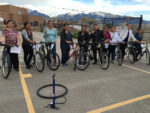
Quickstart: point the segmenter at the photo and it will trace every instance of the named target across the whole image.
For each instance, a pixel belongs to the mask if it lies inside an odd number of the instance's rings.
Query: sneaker
[[[64,67],[68,66],[68,64],[63,64]]]
[[[29,69],[30,69],[30,65],[26,65],[26,68]]]

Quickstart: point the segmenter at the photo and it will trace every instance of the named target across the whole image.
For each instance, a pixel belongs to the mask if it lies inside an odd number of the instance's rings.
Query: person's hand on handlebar
[[[66,41],[67,44],[72,44],[72,41]]]
[[[143,41],[141,41],[141,44],[145,44],[145,42]]]
[[[125,44],[124,40],[121,44]]]
[[[32,41],[32,44],[36,44],[36,41]]]

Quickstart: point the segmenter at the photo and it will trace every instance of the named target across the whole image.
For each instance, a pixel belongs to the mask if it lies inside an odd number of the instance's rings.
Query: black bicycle
[[[122,65],[122,52],[120,48],[120,43],[117,43],[116,50],[116,54],[118,65]]]
[[[52,51],[54,46],[54,43],[51,43],[47,44],[43,42],[40,43],[44,45],[41,45],[40,49],[39,47],[39,52],[41,53],[44,64],[46,59],[47,63],[47,65],[49,68],[50,69],[54,71],[58,69],[60,65],[60,59],[58,54]],[[47,55],[46,55],[44,43],[45,44],[47,45],[46,49],[47,47]]]
[[[128,42],[127,45],[126,51],[126,55],[129,60],[129,61],[131,64],[135,63],[136,59],[136,49],[134,45],[134,42],[132,41],[130,42]]]
[[[9,47],[11,47],[5,44],[0,44],[0,46],[4,46],[4,49],[2,53],[2,59],[1,57],[2,63],[2,74],[5,79],[7,79],[9,77],[11,70],[11,61],[9,53],[7,51],[8,46]]]
[[[147,44],[143,44],[144,47],[141,48],[141,54],[140,52],[138,55],[138,50],[136,48],[136,56],[138,62],[144,55],[144,53],[146,57],[146,61],[147,65],[150,65],[150,53],[148,47],[148,42],[145,43]],[[143,51],[142,52],[143,49],[145,50]],[[147,46],[145,46],[145,45],[146,45]]]
[[[44,63],[42,55],[39,51],[39,49],[41,45],[40,43],[37,43],[33,45],[33,58],[32,62],[33,60],[32,64],[35,65],[36,69],[40,72],[43,72],[45,66]]]
[[[83,70],[87,69],[90,63],[90,57],[86,50],[85,50],[83,46],[85,45],[81,45],[79,52],[78,58],[77,61],[77,66],[79,70]]]
[[[94,44],[96,48],[92,48],[94,49],[98,50],[97,51],[96,55],[98,56],[98,61],[101,68],[105,70],[109,68],[109,62],[110,64],[109,59],[109,58],[107,54],[107,53],[104,52],[102,47],[103,43],[104,42],[99,42],[101,43],[94,43]],[[91,49],[90,51],[92,51]]]

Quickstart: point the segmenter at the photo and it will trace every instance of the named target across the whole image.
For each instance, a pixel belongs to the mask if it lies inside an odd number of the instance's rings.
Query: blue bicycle
[[[2,53],[2,59],[1,57],[2,63],[2,74],[5,79],[7,79],[8,78],[11,71],[11,61],[9,53],[8,54],[7,49],[9,46],[5,44],[0,44],[0,46],[4,46],[4,49]]]

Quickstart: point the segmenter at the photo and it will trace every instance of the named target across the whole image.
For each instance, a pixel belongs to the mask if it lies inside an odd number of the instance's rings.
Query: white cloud
[[[78,10],[83,10],[87,12],[97,11],[110,12],[108,13],[119,14],[127,14],[127,11],[130,15],[130,12],[134,12],[133,15],[134,16],[140,15],[140,12],[145,11],[150,11],[150,0],[134,0],[132,1],[136,3],[140,3],[142,4],[138,4],[132,5],[134,4],[126,5],[128,4],[117,5],[116,3],[115,7],[111,2],[110,0],[106,1],[107,0],[94,0],[94,3],[92,4],[85,4],[77,1],[71,0],[30,0],[30,2],[28,2],[25,0],[1,0],[0,3],[9,3],[11,4],[20,6],[28,8],[37,10],[43,13],[45,13],[51,16],[53,16],[64,13],[68,12],[77,13],[69,10],[62,10],[61,8],[73,9]],[[149,16],[144,16],[147,17]]]

